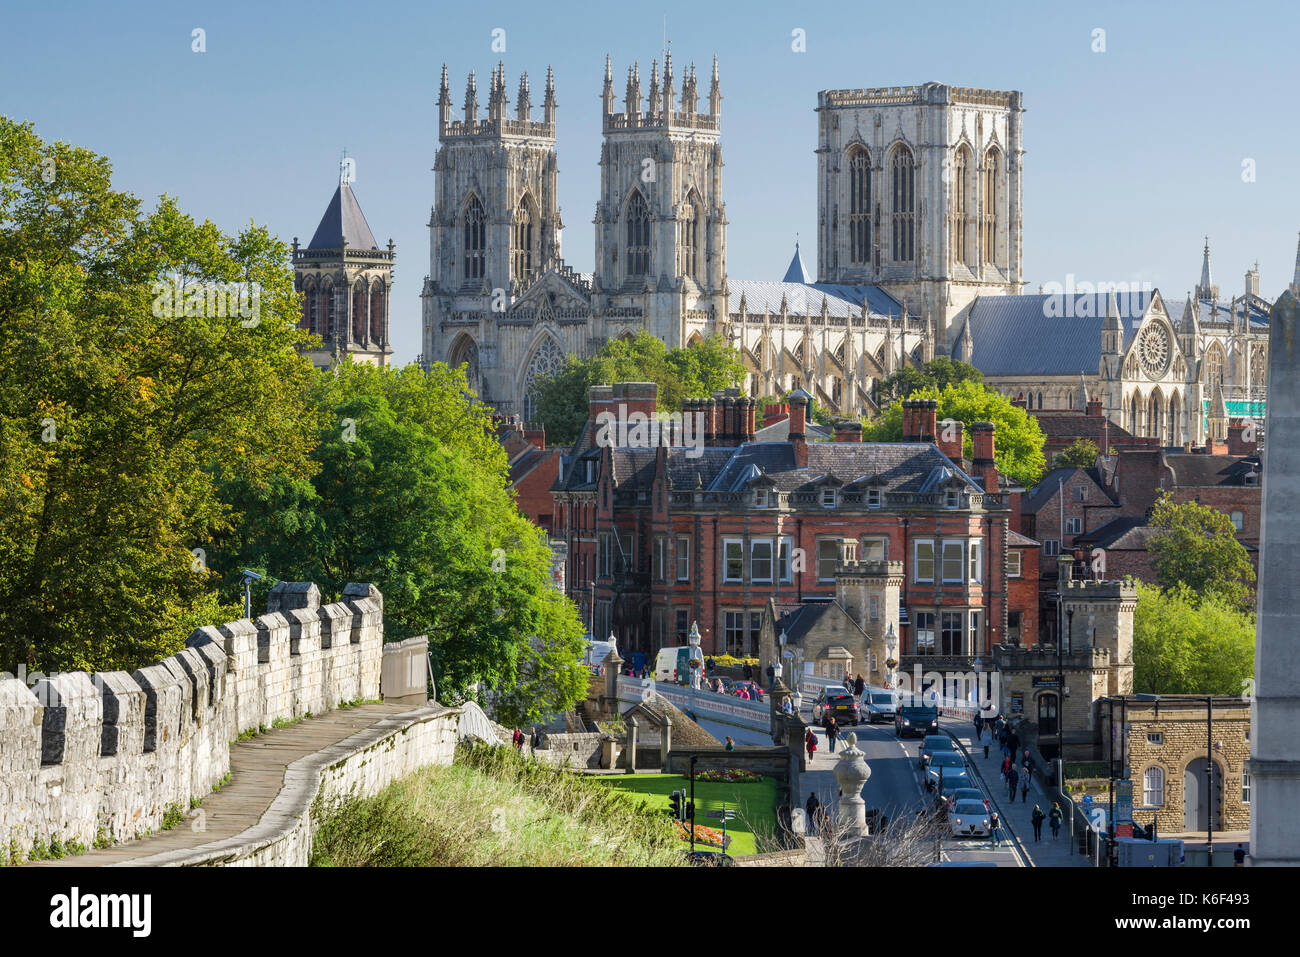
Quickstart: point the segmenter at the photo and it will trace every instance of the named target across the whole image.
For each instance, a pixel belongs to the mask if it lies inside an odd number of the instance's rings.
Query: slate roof
[[[968,315],[973,345],[972,364],[987,376],[1008,375],[1059,375],[1096,374],[1100,364],[1102,327],[1106,317],[1107,295],[1077,295],[1064,298],[1048,294],[978,296]],[[1123,348],[1127,349],[1155,292],[1115,295],[1123,333]],[[953,358],[961,359],[961,331],[954,337]]]
[[[1042,543],[1021,534],[1012,529],[1008,529],[1007,534],[1007,543],[1008,547],[1039,547]]]
[[[1179,453],[1167,453],[1164,457],[1165,464],[1173,471],[1175,483],[1179,487],[1231,486],[1244,486],[1244,476],[1252,470],[1262,476],[1262,469],[1258,458],[1253,456],[1244,458],[1230,455],[1215,455]]]
[[[379,249],[356,198],[349,184],[341,181],[306,249],[340,249],[345,238],[350,249]]]
[[[1198,300],[1195,304],[1197,319],[1202,325],[1211,324],[1231,324],[1234,320],[1231,302],[1221,302],[1217,303],[1206,300]],[[1245,300],[1251,327],[1260,331],[1268,329],[1268,311],[1257,302],[1252,300]],[[1182,323],[1186,310],[1186,298],[1166,303],[1167,312],[1176,329]],[[1240,314],[1240,302],[1236,310]]]
[[[1076,546],[1083,545],[1099,548],[1115,550],[1145,550],[1148,542],[1157,529],[1145,524],[1145,516],[1116,518],[1091,531],[1075,537],[1074,541]]]
[[[902,304],[879,286],[732,279],[728,280],[728,314],[739,314],[742,295],[749,315],[760,315],[767,311],[774,315],[780,314],[781,302],[784,297],[789,315],[820,315],[823,299],[827,302],[828,314],[833,317],[861,316],[864,297],[872,315],[901,318]],[[919,334],[925,325],[920,317],[910,316],[911,324]]]
[[[789,642],[799,642],[831,607],[832,602],[809,602],[795,608],[779,618],[775,623],[775,633],[778,637],[784,632]]]
[[[657,743],[665,714],[672,720],[672,742],[675,746],[687,748],[718,747],[722,743],[659,693],[652,692],[640,702],[629,707],[621,713],[625,716],[632,712],[640,712],[656,723],[652,728],[646,728],[644,723],[639,721],[638,741],[646,744]]]
[[[1090,416],[1083,414],[1071,414],[1045,413],[1040,415],[1036,409],[1029,413],[1034,416],[1049,443],[1080,438],[1087,439],[1094,442],[1102,453],[1106,451],[1102,446],[1103,439],[1107,438],[1112,443],[1117,442],[1126,443],[1136,438],[1128,430],[1112,422],[1107,426],[1106,416]]]
[[[782,281],[788,283],[810,284],[813,278],[803,263],[800,253],[798,243],[796,243],[794,255]]]
[[[770,425],[756,429],[755,436],[756,441],[763,442],[784,442],[788,440],[789,432],[789,418],[787,417]],[[830,441],[833,437],[833,433],[829,428],[808,420],[805,426],[805,437],[807,442]]]
[[[1033,489],[1024,496],[1021,505],[1023,513],[1038,513],[1058,490],[1062,482],[1070,479],[1078,472],[1083,472],[1089,477],[1107,501],[1113,503],[1113,500],[1106,491],[1100,471],[1096,467],[1084,468],[1073,466],[1066,466],[1050,470]]]

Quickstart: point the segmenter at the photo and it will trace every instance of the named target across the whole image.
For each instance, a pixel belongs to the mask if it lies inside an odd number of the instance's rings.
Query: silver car
[[[990,836],[990,813],[983,801],[969,800],[962,800],[957,802],[949,818],[951,832],[954,837]]]

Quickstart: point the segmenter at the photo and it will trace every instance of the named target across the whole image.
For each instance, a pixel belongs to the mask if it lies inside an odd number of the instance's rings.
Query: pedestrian
[[[1243,845],[1239,843],[1233,853],[1234,867],[1244,867],[1244,863],[1246,855]]]
[[[863,695],[865,688],[865,682],[863,676],[859,673],[854,682],[854,692],[856,696],[860,701]]]
[[[1004,757],[1001,767],[1001,775],[1005,783],[1013,767],[1009,757]]]
[[[1031,777],[1028,766],[1026,766],[1021,777],[1021,785],[1022,804],[1027,802],[1027,796],[1031,783]]]
[[[1007,784],[1008,782],[1010,802],[1014,803],[1014,799],[1019,779],[1019,774],[1015,767],[1011,766],[1008,771]]]
[[[974,726],[976,739],[978,739],[982,731],[983,725],[983,717],[977,712],[974,716],[973,722]]]
[[[1054,802],[1053,807],[1049,815],[1050,826],[1052,830],[1053,840],[1058,838],[1063,819],[1063,815],[1058,803]]]
[[[1037,803],[1031,814],[1031,820],[1033,827],[1034,839],[1037,843],[1041,838],[1041,835],[1043,822],[1046,816]]]
[[[521,730],[516,727],[513,732],[512,737],[512,741],[518,753],[522,753],[522,747],[525,739]]]
[[[988,759],[992,738],[991,732],[987,726],[980,731],[979,742],[983,749],[984,758]]]
[[[817,746],[816,737],[811,729],[807,729],[805,735],[805,745],[809,762],[812,762]]]
[[[746,662],[743,668],[743,678],[747,681],[752,680],[753,674],[753,670],[750,664]]]
[[[820,804],[815,791],[810,793],[808,800],[805,807],[807,818],[807,829],[809,834],[815,836],[817,832],[817,825],[820,808]]]
[[[1008,735],[1007,743],[1009,752],[1012,756],[1014,761],[1015,756],[1019,753],[1020,747],[1020,740],[1018,734],[1012,729]]]
[[[1001,823],[997,812],[991,812],[989,825],[991,842],[993,847],[999,847],[1001,842]]]
[[[708,674],[712,676],[716,666],[716,664],[712,656],[706,658],[706,669]]]
[[[828,742],[828,747],[829,753],[835,753],[835,745],[839,729],[835,718],[832,714],[828,719],[826,726],[826,735]]]
[[[725,739],[725,750],[729,752],[734,750],[735,743],[732,737],[728,736]]]
[[[534,725],[530,730],[530,748],[535,751],[541,748],[541,735]]]
[[[769,665],[766,670],[767,682],[769,689],[772,687],[775,681],[775,670],[773,666]]]
[[[781,709],[784,714],[789,715],[793,715],[793,709],[792,698],[787,696],[783,699]]]

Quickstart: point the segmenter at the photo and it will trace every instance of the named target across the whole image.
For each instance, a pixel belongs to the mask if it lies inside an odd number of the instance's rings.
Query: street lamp
[[[694,692],[700,690],[701,675],[704,663],[701,648],[701,637],[698,630],[698,622],[693,622],[688,638],[689,649],[687,662],[688,666],[690,686]]]
[[[897,674],[899,641],[893,622],[890,622],[884,640],[887,659],[885,663],[887,671],[886,688],[892,690],[897,689]]]

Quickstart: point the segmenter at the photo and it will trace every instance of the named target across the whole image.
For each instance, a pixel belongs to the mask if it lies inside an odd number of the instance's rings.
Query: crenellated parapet
[[[347,701],[378,699],[383,648],[382,596],[372,584],[348,584],[339,602],[323,605],[314,583],[281,582],[271,592],[266,615],[197,629],[178,653],[134,672],[63,673],[28,682],[0,674],[0,857],[26,855],[35,844],[120,841],[160,828],[168,809],[187,809],[221,782],[230,771],[230,746],[239,736],[338,707]]]

